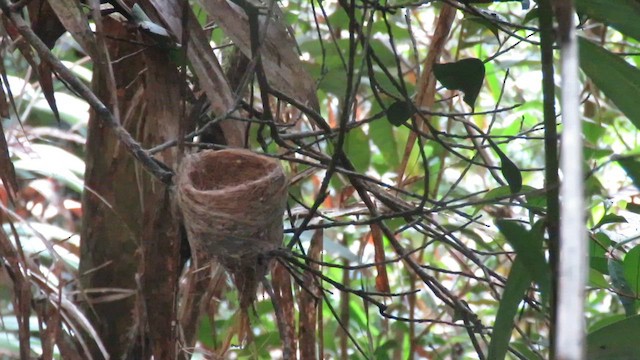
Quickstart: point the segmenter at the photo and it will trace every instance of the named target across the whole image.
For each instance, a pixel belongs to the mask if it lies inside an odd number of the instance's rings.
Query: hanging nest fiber
[[[192,250],[200,258],[219,261],[231,275],[239,292],[240,304],[241,309],[246,309],[255,298],[257,286],[269,269],[269,258],[267,253],[281,245],[283,234],[283,215],[286,203],[288,182],[279,161],[241,149],[230,149],[218,151],[203,151],[184,158],[177,175],[177,196]]]

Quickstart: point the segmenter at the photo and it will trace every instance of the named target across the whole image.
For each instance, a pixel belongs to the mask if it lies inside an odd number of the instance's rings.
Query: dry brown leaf
[[[0,177],[3,183],[10,201],[13,202],[15,198],[15,194],[18,190],[18,184],[16,178],[15,170],[12,161],[11,161],[5,134],[1,122],[0,124],[0,130],[2,134],[0,137]]]
[[[55,43],[60,36],[66,32],[66,30],[47,1],[43,0],[33,0],[28,3],[27,7],[29,12],[29,17],[33,31],[45,44],[50,49],[54,48]]]
[[[318,300],[320,296],[319,289],[315,281],[313,274],[309,271],[305,270],[303,277],[305,289],[301,290],[299,297],[299,336],[300,360],[316,360],[316,345],[318,341],[317,334],[316,324]],[[314,231],[307,254],[308,257],[315,260],[320,260],[321,252],[323,248],[323,241],[324,233],[322,228]],[[315,270],[319,270],[320,267],[317,263],[308,265]]]
[[[217,116],[223,115],[233,108],[235,103],[233,93],[225,77],[222,69],[210,46],[207,35],[200,26],[194,14],[189,10],[186,21],[188,25],[189,39],[187,46],[187,56],[199,81],[200,85],[204,90],[211,104],[211,108]],[[150,0],[163,22],[176,39],[182,39],[182,7],[178,1],[166,0]],[[228,145],[235,147],[244,147],[246,129],[244,124],[238,121],[228,120],[222,120],[220,124]]]
[[[304,67],[296,50],[296,42],[287,29],[282,11],[277,4],[273,4],[272,16],[267,25],[264,21],[261,25],[261,29],[266,27],[266,34],[261,50],[262,60],[267,78],[270,86],[308,106],[319,112],[319,106],[316,93],[316,84]],[[246,57],[252,58],[249,20],[243,10],[230,4],[227,0],[199,0],[203,7]],[[268,13],[271,9],[271,2],[266,1],[262,4],[258,3]]]
[[[0,116],[3,118],[8,118],[10,115],[9,109],[9,104],[7,100],[7,95],[4,90],[4,85],[3,87],[1,83],[0,86]],[[3,79],[5,75],[3,70],[2,78],[3,76]]]
[[[45,62],[41,62],[38,67],[39,78],[39,82],[44,96],[52,111],[59,124],[61,122],[55,98],[55,93],[53,85],[53,76],[51,68],[49,64]]]
[[[373,241],[375,252],[374,258],[376,263],[381,263],[386,260],[384,248],[383,243],[383,238],[381,230],[377,224],[373,224],[370,226],[371,230],[371,236]],[[385,264],[376,264],[377,273],[375,282],[377,291],[389,293],[390,289],[389,281]]]
[[[97,52],[95,38],[93,33],[89,27],[89,23],[87,17],[81,8],[80,0],[55,0],[53,1],[48,1],[51,7],[64,27],[73,37],[83,49],[87,55],[94,58]]]

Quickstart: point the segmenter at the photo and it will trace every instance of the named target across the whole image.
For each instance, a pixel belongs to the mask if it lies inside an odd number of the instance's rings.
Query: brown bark
[[[105,127],[92,115],[89,125],[85,180],[88,188],[83,199],[84,214],[80,270],[83,275],[83,289],[100,288],[123,288],[136,291],[137,296],[121,300],[98,303],[89,311],[112,358],[144,359],[152,355],[157,359],[176,359],[175,311],[177,283],[181,265],[179,224],[171,211],[170,190],[142,169],[117,141],[109,129]],[[146,148],[176,138],[182,113],[179,71],[169,58],[166,50],[156,47],[148,47],[140,54],[128,56],[139,50],[139,46],[121,41],[109,41],[108,46],[113,65],[122,125]],[[105,75],[95,68],[93,88],[97,95],[110,106]],[[136,38],[119,24],[105,20],[105,32],[112,37],[121,39]],[[157,154],[156,158],[171,167],[176,167],[176,148]],[[149,43],[153,39],[142,39]]]
[[[83,197],[83,207],[84,213],[82,233],[80,271],[83,289],[88,290],[94,288],[122,288],[132,290],[136,290],[135,275],[139,258],[136,254],[139,246],[140,222],[140,207],[134,160],[121,146],[109,128],[103,125],[92,111],[88,127],[86,155],[85,189]],[[87,313],[93,321],[112,358],[120,358],[126,351],[127,335],[134,323],[133,316],[135,296],[120,300],[95,303]],[[140,57],[130,57],[114,64],[115,77],[121,114],[125,114],[135,100],[134,93],[136,86],[129,86],[142,68]],[[108,106],[112,108],[106,77],[100,68],[95,68],[92,86],[97,96]],[[109,42],[109,49],[112,59],[118,59],[137,50],[135,47],[125,42]],[[130,37],[127,31],[118,23],[105,21],[105,31],[110,35],[122,38]],[[133,121],[124,125],[129,131],[137,125]],[[90,295],[89,299],[97,300],[98,295]]]

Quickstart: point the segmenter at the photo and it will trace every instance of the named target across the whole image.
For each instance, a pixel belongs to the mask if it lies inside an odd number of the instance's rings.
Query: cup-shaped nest
[[[191,248],[205,259],[214,259],[222,263],[231,274],[240,292],[241,306],[247,306],[254,296],[257,284],[266,273],[270,262],[264,255],[281,244],[283,236],[283,217],[287,196],[287,179],[278,160],[240,149],[230,149],[218,151],[203,151],[184,158],[177,175],[176,186],[178,202],[182,213]]]

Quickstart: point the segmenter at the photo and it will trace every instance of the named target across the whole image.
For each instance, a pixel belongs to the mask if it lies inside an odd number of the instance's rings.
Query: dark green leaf
[[[434,64],[434,75],[439,82],[449,90],[458,90],[463,91],[465,95],[463,99],[467,104],[473,108],[483,83],[485,74],[485,70],[484,63],[480,60],[476,58],[468,58],[453,63],[439,64]]]
[[[618,162],[618,163],[632,180],[636,188],[640,189],[640,162],[630,157],[612,157],[612,159]]]
[[[594,237],[590,239],[589,244],[589,255],[592,256],[600,257],[604,258],[609,250],[609,248],[612,244],[611,240],[605,233],[599,232],[594,235]]]
[[[631,203],[627,203],[625,209],[625,210],[638,214],[640,214],[640,204]]]
[[[609,274],[608,265],[608,259],[603,257],[595,257],[591,256],[589,260],[590,267],[595,270],[603,274],[607,275]]]
[[[528,186],[523,186],[521,190],[522,191],[527,193],[525,195],[526,203],[525,207],[529,209],[542,210],[546,209],[546,196],[544,195],[544,191]]]
[[[502,151],[491,139],[487,138],[488,141],[493,150],[497,153],[501,161],[501,171],[506,180],[509,185],[510,189],[513,194],[520,192],[522,188],[522,177],[519,169]]]
[[[632,316],[599,329],[588,334],[587,339],[587,358],[601,360],[633,360],[640,359],[640,346],[638,346],[638,339],[640,339],[640,316]]]
[[[489,20],[489,19],[482,17],[474,17],[476,16],[467,18],[470,22],[473,22],[489,30],[496,38],[499,43],[501,43],[499,35],[499,31],[498,27],[495,22]]]
[[[539,8],[536,7],[528,12],[525,16],[523,20],[523,25],[535,19],[538,19],[539,15]]]
[[[634,295],[640,294],[640,244],[631,249],[625,256],[623,265],[624,271],[624,276]]]
[[[607,214],[602,217],[602,218],[598,223],[598,224],[594,226],[593,230],[597,229],[606,224],[617,223],[627,223],[627,221],[625,217],[614,214]]]
[[[587,331],[589,334],[594,332],[600,329],[605,327],[623,320],[627,318],[623,315],[619,314],[615,314],[593,321],[588,327],[588,331]]]
[[[496,360],[505,359],[514,325],[514,318],[517,313],[518,307],[522,299],[532,280],[531,272],[528,271],[521,257],[517,257],[512,266],[507,280],[497,313],[489,346],[487,358]]]
[[[521,258],[528,271],[531,272],[533,278],[540,288],[543,298],[547,299],[551,287],[550,283],[551,279],[550,268],[544,256],[543,247],[543,234],[539,228],[541,223],[539,223],[530,231],[526,230],[522,225],[515,221],[507,220],[497,220],[495,224],[516,252],[519,258]]]
[[[636,128],[640,128],[640,102],[637,101],[640,97],[640,70],[628,63],[619,56],[614,54],[599,46],[587,40],[580,38],[579,43],[581,68],[585,73],[606,96],[626,115]]]
[[[636,0],[576,0],[575,3],[577,11],[585,14],[594,19],[609,25],[622,33],[630,36],[640,41],[640,23],[638,20],[640,17],[640,2]]]
[[[619,261],[614,259],[608,259],[608,268],[612,286],[616,291],[619,300],[625,310],[627,316],[635,315],[635,304],[634,293],[625,276],[624,264]]]
[[[407,102],[403,101],[396,101],[388,107],[387,112],[387,117],[390,123],[395,126],[399,126],[403,124],[413,115],[415,111],[415,107],[411,104]]]

